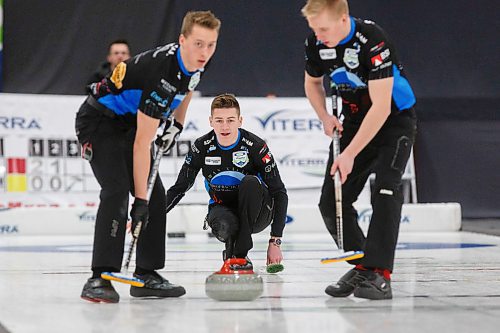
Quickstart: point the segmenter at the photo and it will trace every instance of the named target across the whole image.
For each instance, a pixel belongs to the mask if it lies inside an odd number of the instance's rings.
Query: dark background
[[[217,50],[210,69],[198,88],[203,95],[210,96],[229,90],[239,96],[264,96],[271,93],[281,96],[303,96],[303,42],[310,30],[299,12],[306,0],[252,0],[173,1],[159,0],[110,0],[106,1],[74,0],[4,0],[4,64],[3,91],[15,93],[82,94],[88,77],[105,58],[110,40],[125,38],[130,42],[133,54],[177,40],[182,18],[187,10],[212,10],[223,22]],[[500,101],[498,76],[500,72],[498,32],[500,28],[497,2],[492,0],[444,0],[438,1],[350,0],[352,16],[370,19],[381,25],[394,41],[418,100],[419,134],[415,149],[419,202],[439,202],[456,201],[462,204],[464,218],[500,217],[500,152],[500,119],[498,107]]]

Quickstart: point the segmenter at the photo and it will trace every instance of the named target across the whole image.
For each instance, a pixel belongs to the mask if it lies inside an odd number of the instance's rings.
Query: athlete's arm
[[[324,129],[324,133],[328,136],[332,137],[334,128],[339,128],[340,132],[343,130],[342,126],[335,115],[330,114],[326,109],[326,95],[325,90],[323,84],[323,77],[314,77],[305,72],[304,85],[305,93],[310,103],[317,115],[320,120],[322,121]]]
[[[338,167],[341,175],[342,184],[344,183],[348,175],[352,170],[354,159],[362,150],[374,137],[383,125],[390,114],[392,97],[393,77],[381,79],[368,81],[368,87],[370,98],[372,101],[372,105],[364,118],[358,131],[351,142],[339,156],[339,158],[333,163],[330,174],[333,175]]]
[[[187,109],[189,104],[192,97],[192,91],[191,91],[189,92],[188,92],[183,100],[175,110],[174,114],[174,118],[180,123],[184,125],[185,118]]]
[[[187,191],[193,186],[202,164],[200,162],[203,158],[200,153],[200,150],[196,146],[195,142],[186,156],[185,161],[180,171],[175,184],[168,189],[166,197],[166,213],[168,213],[184,196]]]
[[[160,120],[151,117],[138,110],[137,115],[137,129],[133,149],[133,172],[135,196],[137,198],[147,200],[147,185],[150,168],[150,153],[151,143],[155,136]]]

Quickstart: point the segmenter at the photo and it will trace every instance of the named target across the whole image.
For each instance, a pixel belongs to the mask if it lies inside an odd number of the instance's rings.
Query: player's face
[[[205,28],[198,25],[194,25],[191,32],[188,36],[180,35],[179,39],[179,43],[181,47],[181,57],[187,70],[191,72],[204,68],[207,63],[213,55],[216,49],[218,34],[216,30]]]
[[[215,108],[211,117],[209,117],[211,127],[213,128],[215,133],[217,137],[217,141],[224,146],[228,146],[236,142],[238,135],[238,129],[242,124],[242,117],[238,115],[236,108]]]
[[[130,52],[129,48],[127,44],[123,44],[120,43],[111,45],[107,59],[110,64],[111,64],[111,68],[113,69],[115,68],[117,64],[130,58]]]
[[[335,17],[328,9],[326,9],[316,15],[307,17],[307,19],[309,26],[314,32],[318,40],[319,40],[325,45],[331,48],[337,46],[341,40],[345,38],[349,33],[350,26],[349,25],[349,18],[347,14],[343,14],[339,17]]]

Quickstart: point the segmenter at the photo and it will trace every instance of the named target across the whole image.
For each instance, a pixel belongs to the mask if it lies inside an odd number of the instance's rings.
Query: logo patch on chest
[[[249,160],[247,151],[237,151],[232,153],[232,161],[235,166],[242,168],[248,164]]]
[[[347,48],[346,47],[343,59],[343,60],[347,67],[351,69],[357,68],[359,65],[359,60],[358,56],[359,50],[359,46],[357,49]]]
[[[336,59],[337,57],[336,49],[320,49],[319,52],[320,58],[323,60],[327,60]]]
[[[211,157],[207,156],[206,158],[205,156],[205,165],[221,165],[221,157]]]

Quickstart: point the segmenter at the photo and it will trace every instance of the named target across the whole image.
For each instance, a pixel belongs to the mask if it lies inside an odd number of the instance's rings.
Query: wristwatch
[[[278,238],[273,238],[269,239],[269,241],[270,245],[271,243],[279,247],[282,243],[282,240]]]

